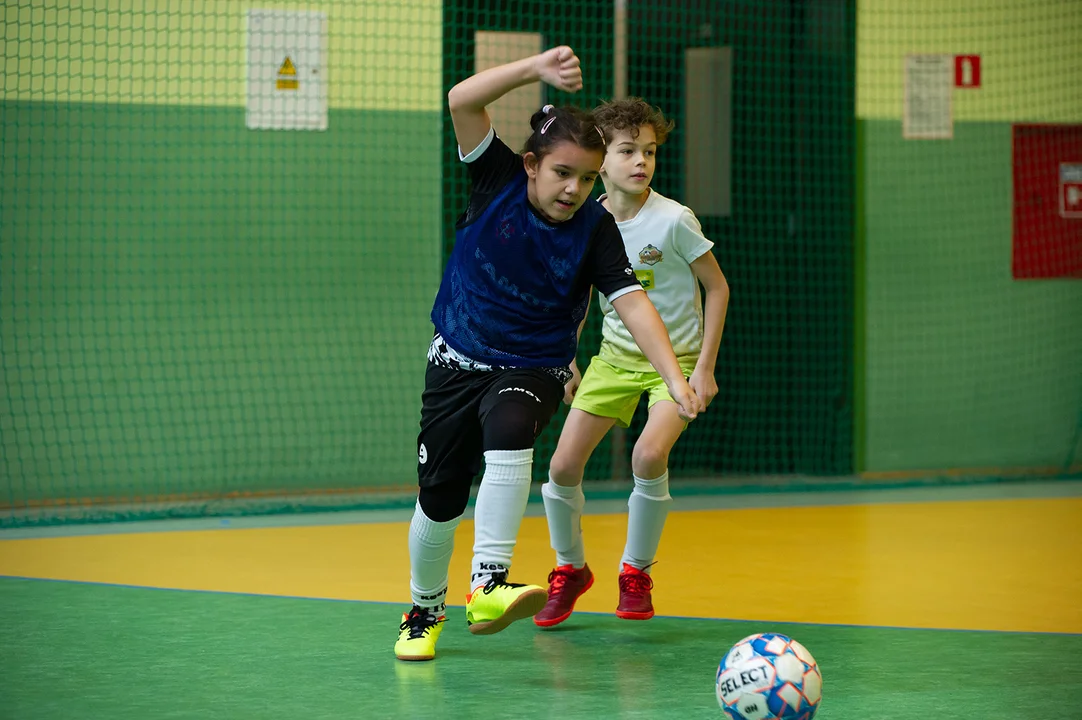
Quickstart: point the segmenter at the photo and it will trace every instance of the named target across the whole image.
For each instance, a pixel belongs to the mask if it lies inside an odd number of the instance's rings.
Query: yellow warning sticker
[[[279,75],[296,76],[296,69],[290,57],[287,56],[281,66],[278,72]]]

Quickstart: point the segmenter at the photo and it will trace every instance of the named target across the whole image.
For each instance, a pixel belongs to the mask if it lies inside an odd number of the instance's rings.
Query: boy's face
[[[615,189],[628,194],[635,195],[645,192],[651,183],[655,168],[657,144],[654,128],[649,125],[644,125],[639,128],[637,137],[633,137],[630,130],[615,131],[607,149],[604,163],[601,172],[608,185]]]

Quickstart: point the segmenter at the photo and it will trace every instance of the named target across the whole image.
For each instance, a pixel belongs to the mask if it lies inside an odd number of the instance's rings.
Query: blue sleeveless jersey
[[[579,277],[594,232],[607,210],[591,198],[566,222],[555,224],[544,221],[531,209],[527,195],[527,176],[523,170],[501,189],[477,219],[456,231],[456,242],[444,274],[432,313],[433,324],[450,347],[473,360],[494,365],[516,367],[556,367],[568,365],[576,354],[578,326],[586,313],[590,286]]]

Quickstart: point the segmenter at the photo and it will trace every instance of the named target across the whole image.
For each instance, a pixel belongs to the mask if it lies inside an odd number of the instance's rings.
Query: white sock
[[[555,483],[550,476],[549,482],[542,485],[541,490],[544,502],[552,547],[556,552],[558,566],[571,565],[578,570],[585,565],[584,547],[581,526],[581,516],[584,508],[585,500],[581,484],[570,487],[562,486]]]
[[[427,517],[418,503],[410,525],[409,544],[411,571],[410,589],[413,603],[438,617],[444,614],[448,583],[448,570],[453,548],[455,531],[461,518],[443,522],[435,522]]]
[[[494,573],[508,571],[521,522],[529,499],[533,448],[513,451],[488,451],[484,452],[486,467],[477,495],[475,507],[475,536],[471,583],[471,592],[486,584]]]
[[[627,542],[621,562],[648,572],[648,567],[654,562],[664,525],[672,500],[668,488],[669,475],[667,470],[663,475],[655,479],[647,480],[634,476],[635,486],[628,501],[629,511]]]

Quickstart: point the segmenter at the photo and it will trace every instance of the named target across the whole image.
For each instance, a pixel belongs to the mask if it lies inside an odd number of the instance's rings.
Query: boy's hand
[[[678,382],[674,383],[673,386],[668,388],[670,395],[679,407],[678,414],[688,422],[693,420],[697,417],[698,413],[702,411],[703,405],[701,400],[685,379],[681,376]]]
[[[576,92],[583,87],[580,61],[569,46],[560,46],[549,50],[538,56],[538,73],[540,80],[560,90],[567,92]]]
[[[688,383],[698,396],[702,402],[704,411],[709,406],[718,393],[718,387],[713,373],[709,373],[696,368]]]

